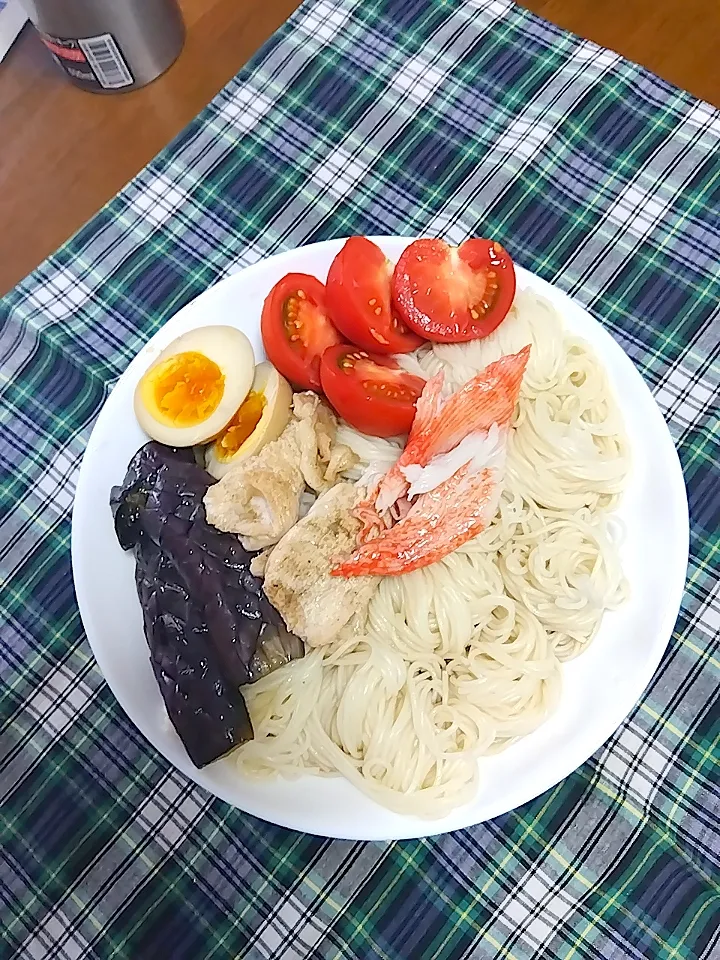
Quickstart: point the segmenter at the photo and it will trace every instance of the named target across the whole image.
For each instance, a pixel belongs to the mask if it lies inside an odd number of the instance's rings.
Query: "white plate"
[[[631,586],[631,598],[620,611],[606,614],[598,635],[586,653],[563,668],[563,693],[558,710],[542,727],[501,754],[481,761],[481,785],[476,800],[440,820],[427,821],[390,812],[373,803],[342,778],[303,777],[298,780],[251,781],[240,776],[229,758],[201,770],[195,769],[168,721],[150,664],[134,582],[134,560],[116,542],[108,500],[111,486],[122,481],[130,458],[147,439],[135,421],[132,403],[134,388],[147,366],[173,338],[194,327],[210,324],[238,325],[251,339],[258,359],[263,355],[259,327],[262,301],[275,282],[288,272],[306,272],[325,280],[329,264],[344,242],[336,239],[298,249],[264,260],[218,283],[178,312],[150,341],[128,367],[102,409],[89,442],[79,476],[72,524],[72,556],[76,593],[84,626],[98,665],[121,706],[147,739],[176,767],[213,794],[247,812],[279,825],[329,837],[367,840],[420,837],[470,826],[504,813],[538,796],[574,771],[610,737],[638,701],[658,665],[676,620],[683,590],[688,552],[688,511],[682,472],[669,432],[647,386],[628,357],[602,326],[560,291],[526,271],[517,269],[519,288],[529,287],[556,304],[569,328],[589,341],[605,366],[622,409],[633,455],[633,470],[620,512],[628,528],[622,561]],[[394,261],[409,241],[405,238],[375,238]]]

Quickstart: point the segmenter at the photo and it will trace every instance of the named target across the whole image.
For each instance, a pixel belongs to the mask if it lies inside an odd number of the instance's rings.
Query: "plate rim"
[[[463,811],[472,811],[472,804],[458,808],[447,818],[427,820],[407,815],[397,815],[405,826],[390,834],[354,829],[327,832],[300,824],[298,818],[267,817],[260,811],[241,806],[216,784],[209,783],[202,770],[172,760],[133,714],[122,691],[103,667],[108,661],[91,639],[93,615],[82,580],[84,565],[79,530],[91,480],[91,467],[96,448],[101,441],[103,416],[113,407],[112,398],[119,386],[128,380],[140,366],[145,367],[155,351],[159,352],[173,336],[168,327],[177,326],[179,317],[192,314],[204,299],[210,306],[219,289],[238,282],[238,278],[272,261],[278,264],[292,261],[299,251],[337,249],[348,238],[342,237],[294,248],[262,259],[223,278],[200,293],[165,321],[135,355],[112,387],[96,417],[80,465],[72,508],[71,533],[71,558],[75,593],[84,633],[97,666],[114,697],[134,727],[166,763],[212,794],[237,809],[283,827],[329,838],[361,840],[417,839],[475,826],[515,809],[552,789],[594,755],[616,732],[644,695],[669,644],[684,596],[689,552],[689,514],[686,488],[679,456],[667,424],[650,388],[631,359],[605,326],[577,301],[558,287],[516,264],[520,289],[525,279],[539,292],[552,291],[552,300],[561,299],[592,322],[600,336],[611,343],[618,359],[639,380],[652,404],[653,414],[661,425],[666,459],[671,468],[671,482],[679,511],[675,516],[682,529],[682,564],[676,557],[673,590],[669,592],[661,627],[655,632],[664,639],[655,641],[652,656],[646,657],[634,688],[637,692],[633,702],[611,711],[603,729],[613,727],[589,754],[579,759],[571,754],[562,771],[524,800],[481,817],[461,815]],[[384,235],[369,238],[378,243],[410,243],[415,238]],[[453,826],[442,826],[448,818],[457,821]],[[324,778],[312,777],[315,782]]]

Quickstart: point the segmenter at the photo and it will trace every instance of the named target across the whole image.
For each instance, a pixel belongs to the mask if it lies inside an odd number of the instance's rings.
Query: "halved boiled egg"
[[[257,453],[265,444],[278,438],[285,428],[289,420],[292,402],[292,390],[287,380],[268,362],[262,362],[255,368],[255,375],[250,391],[244,401],[230,421],[206,450],[206,468],[213,477],[220,479],[239,461]]]
[[[168,346],[143,376],[135,390],[134,407],[139,424],[152,439],[172,446],[183,447],[204,443],[221,431],[242,404],[251,386],[255,368],[253,349],[246,335],[234,327],[217,325],[198,328],[179,337]]]

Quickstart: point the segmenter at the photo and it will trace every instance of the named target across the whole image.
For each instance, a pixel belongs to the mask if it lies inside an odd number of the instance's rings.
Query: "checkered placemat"
[[[1,638],[2,687],[0,889],[2,958],[169,960],[294,958],[652,960],[719,957],[720,889],[718,638],[720,619],[718,368],[720,277],[720,114],[611,52],[557,29],[503,0],[317,0],[305,4],[186,130],[82,230],[0,303]],[[560,785],[519,810],[472,829],[425,841],[368,844],[328,841],[270,826],[217,802],[176,772],[143,740],[113,700],[87,647],[74,598],[69,557],[70,511],[78,465],[94,419],[115,380],[144,341],[171,315],[218,278],[284,248],[351,233],[498,237],[518,262],[570,293],[612,331],[653,389],[677,443],[687,478],[692,520],[689,582],[681,614],[662,666],[631,717],[596,756]]]

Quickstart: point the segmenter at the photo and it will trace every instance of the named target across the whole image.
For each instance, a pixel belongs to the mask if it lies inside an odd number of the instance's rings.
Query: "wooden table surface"
[[[144,89],[109,98],[87,93],[67,83],[32,29],[27,27],[0,67],[0,296],[56,248],[152,158],[194,116],[235,73],[298,4],[294,0],[181,0],[188,30],[185,51],[165,75]],[[720,0],[524,0],[524,5],[557,24],[615,50],[711,103],[720,106],[720,70],[717,44],[720,33]]]

